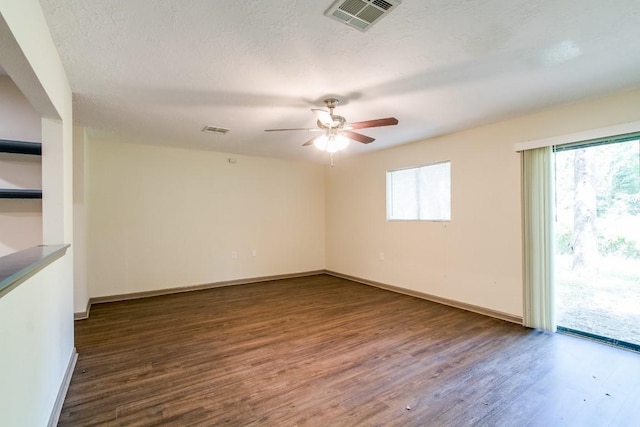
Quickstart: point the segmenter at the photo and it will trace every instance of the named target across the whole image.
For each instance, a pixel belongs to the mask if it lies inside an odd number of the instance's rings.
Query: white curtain
[[[524,226],[524,326],[554,332],[556,331],[553,279],[554,272],[553,265],[553,176],[552,157],[553,153],[551,147],[545,147],[523,151],[523,190]]]

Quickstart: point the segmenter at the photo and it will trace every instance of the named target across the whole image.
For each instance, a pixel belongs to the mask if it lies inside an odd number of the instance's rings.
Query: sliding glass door
[[[640,134],[623,137],[555,147],[555,254],[556,310],[558,329],[601,339],[621,346],[640,349]]]

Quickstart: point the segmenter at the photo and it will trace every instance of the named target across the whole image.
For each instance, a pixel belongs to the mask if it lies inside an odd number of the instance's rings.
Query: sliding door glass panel
[[[612,343],[640,349],[640,140],[636,137],[555,148],[556,203],[555,244],[556,304],[558,327],[601,338]]]

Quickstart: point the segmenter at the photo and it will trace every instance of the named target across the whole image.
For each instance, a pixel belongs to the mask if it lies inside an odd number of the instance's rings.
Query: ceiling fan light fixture
[[[328,139],[329,138],[325,135],[321,135],[321,136],[315,139],[313,143],[316,148],[322,151],[326,151]]]
[[[337,135],[334,140],[334,143],[336,147],[336,151],[339,151],[344,149],[348,147],[350,143],[349,139],[343,135]]]
[[[340,151],[348,147],[350,143],[349,139],[343,135],[339,134],[332,134],[326,135],[326,134],[319,137],[314,140],[314,146],[320,150],[325,151],[332,154],[338,151]]]

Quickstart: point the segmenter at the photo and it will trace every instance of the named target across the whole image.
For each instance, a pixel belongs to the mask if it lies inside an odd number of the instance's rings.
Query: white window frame
[[[443,161],[441,162],[433,163],[391,170],[386,171],[386,192],[387,196],[386,200],[387,208],[387,221],[418,221],[441,222],[451,222],[451,161]],[[414,201],[416,208],[415,216],[409,217],[400,217],[393,212],[394,208],[393,181],[393,174],[397,172],[412,170],[416,170],[417,172],[421,169],[425,169],[436,166],[444,165],[449,164],[448,182],[443,183],[448,187],[448,193],[445,202],[448,206],[443,215],[436,216],[432,215],[427,216],[429,213],[422,212],[420,207],[424,202],[423,198],[430,196],[420,189],[421,181],[419,180],[416,181],[416,197]]]

